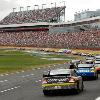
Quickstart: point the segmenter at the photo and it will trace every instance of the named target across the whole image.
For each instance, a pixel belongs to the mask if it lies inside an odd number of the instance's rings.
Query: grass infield
[[[15,51],[16,50],[8,50],[2,49],[4,50],[0,50],[0,73],[7,73],[16,71],[27,70],[34,68],[39,67],[45,66],[53,64],[62,63],[66,62],[72,59],[78,59],[76,58],[78,57],[69,55],[55,54],[45,54],[47,55],[36,53],[32,53],[32,52],[30,53],[19,50]],[[49,57],[49,59],[52,58],[63,58],[63,60],[48,60]]]
[[[67,55],[59,54],[42,54],[39,52],[40,53],[35,53],[31,50],[32,49],[28,50],[32,52],[26,52],[22,50],[16,50],[12,49],[12,50],[8,48],[9,49],[3,49],[5,48],[1,49],[0,50],[0,73],[8,73],[18,71],[24,70],[28,70],[34,68],[41,67],[54,64],[60,63],[64,63],[69,61],[73,59],[84,59],[84,58],[80,56],[76,56],[68,54]],[[73,51],[86,53],[90,53],[96,55],[96,54],[100,54],[100,51],[86,50],[73,50]],[[52,58],[60,58],[64,60],[47,60]]]

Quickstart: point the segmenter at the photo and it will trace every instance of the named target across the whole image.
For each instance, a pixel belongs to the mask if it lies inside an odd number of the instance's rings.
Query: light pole
[[[34,5],[34,10],[36,6],[37,7],[38,7],[39,10],[39,5]]]
[[[54,3],[51,3],[51,9],[53,4]]]
[[[29,9],[28,8],[30,8],[30,6],[27,6],[27,10],[28,12]]]
[[[47,5],[46,4],[42,4],[42,8],[43,10],[43,6]]]
[[[51,8],[53,4],[54,4],[54,5],[56,9],[56,3],[57,2],[53,3],[51,3]]]
[[[21,10],[21,9],[24,7],[20,7],[20,12]]]
[[[65,5],[65,1],[63,1],[64,7]]]
[[[14,12],[16,8],[13,8],[13,12]]]
[[[56,7],[56,1],[55,3],[55,9]]]

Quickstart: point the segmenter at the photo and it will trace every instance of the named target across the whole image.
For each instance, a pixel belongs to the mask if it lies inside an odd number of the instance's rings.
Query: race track
[[[51,69],[54,69],[58,67],[59,68],[64,68],[68,65],[65,64],[61,65],[50,66],[46,68],[47,67],[36,69],[34,69],[30,71],[24,72],[25,71],[19,72],[8,74],[6,74],[0,75],[0,100],[96,100],[96,98],[100,96],[100,76],[99,74],[99,79],[97,80],[92,80],[84,81],[84,91],[78,94],[71,94],[73,93],[69,94],[69,93],[64,95],[60,95],[46,96],[43,95],[41,85],[41,80],[43,72],[45,72]]]

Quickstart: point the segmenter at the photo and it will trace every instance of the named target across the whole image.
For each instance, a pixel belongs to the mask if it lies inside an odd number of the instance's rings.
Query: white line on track
[[[0,83],[1,83],[5,81],[0,81]]]
[[[10,74],[4,74],[8,76]]]
[[[4,76],[2,73],[0,76]]]
[[[9,91],[12,89],[7,89]]]
[[[5,93],[7,90],[4,90]]]
[[[14,87],[16,89],[19,87]]]
[[[12,91],[14,88],[11,88]]]
[[[24,78],[26,76],[21,76]]]
[[[41,80],[36,80],[38,81],[34,81],[37,83],[43,81]]]
[[[5,91],[0,91],[2,93]]]
[[[38,81],[41,82],[41,80]]]
[[[17,86],[4,90],[0,91],[2,93],[12,90],[16,89],[22,86]]]
[[[37,83],[40,81],[35,81]]]
[[[29,75],[33,75],[35,74],[31,74]]]
[[[26,77],[31,75],[29,74],[30,75],[26,75]]]
[[[4,82],[7,82],[9,80],[4,80]]]
[[[35,74],[30,74],[26,75],[20,76],[24,78],[25,77],[33,76]]]
[[[15,73],[11,73],[9,74],[13,74]]]
[[[1,80],[0,83],[7,82],[9,80]]]
[[[17,72],[15,73],[19,73],[21,72]]]
[[[98,97],[94,100],[100,100],[100,97]]]
[[[45,71],[43,72],[47,72],[49,71]]]
[[[52,66],[47,66],[50,68]]]
[[[26,71],[22,71],[20,72],[24,72]]]

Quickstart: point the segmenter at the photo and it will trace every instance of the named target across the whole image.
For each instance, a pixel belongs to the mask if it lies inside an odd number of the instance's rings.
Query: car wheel
[[[47,90],[43,90],[43,94],[46,96],[47,95],[49,95],[49,91]]]
[[[95,73],[94,79],[97,80],[98,78],[98,73]]]
[[[77,82],[77,87],[76,91],[78,94],[81,90],[79,86],[79,82]]]
[[[83,91],[84,87],[83,81],[82,80],[81,91]]]
[[[98,79],[98,73],[96,73],[95,78],[96,79]]]

